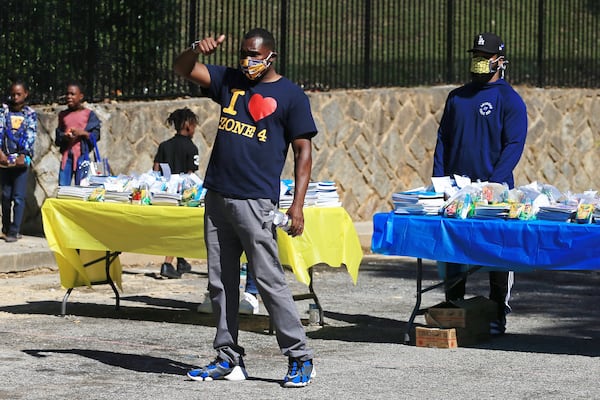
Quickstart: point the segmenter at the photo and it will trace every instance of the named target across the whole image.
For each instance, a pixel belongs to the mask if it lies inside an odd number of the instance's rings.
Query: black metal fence
[[[227,34],[227,39],[222,49],[203,61],[236,66],[239,41],[245,30],[257,25],[272,30],[278,42],[277,70],[309,90],[450,84],[461,83],[468,79],[468,50],[475,34],[482,31],[494,31],[505,39],[510,64],[507,77],[512,83],[543,87],[600,87],[600,0],[504,0],[500,2],[485,0],[113,0],[0,0],[0,81],[5,89],[13,77],[23,78],[31,85],[32,102],[49,103],[60,101],[66,80],[77,79],[85,83],[88,100],[158,98],[198,94],[196,87],[185,82],[172,72],[172,62],[175,56],[193,40],[211,34]]]

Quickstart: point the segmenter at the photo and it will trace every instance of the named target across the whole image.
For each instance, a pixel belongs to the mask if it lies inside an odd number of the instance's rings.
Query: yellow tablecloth
[[[96,268],[84,267],[85,262],[111,251],[160,255],[175,254],[182,257],[197,258],[206,258],[203,230],[204,207],[149,206],[56,199],[49,198],[42,205],[42,217],[44,230],[50,249],[54,252],[59,269],[61,284],[65,289],[91,284],[97,280],[91,276]],[[313,265],[324,263],[334,267],[345,266],[355,284],[363,254],[352,220],[342,207],[309,207],[304,209],[305,217],[305,229],[302,236],[293,238],[281,231],[277,234],[281,263],[291,267],[298,281],[308,285],[310,281],[309,270]],[[118,259],[111,267],[111,276],[116,285],[121,286],[121,267]],[[100,262],[98,268],[105,268]]]

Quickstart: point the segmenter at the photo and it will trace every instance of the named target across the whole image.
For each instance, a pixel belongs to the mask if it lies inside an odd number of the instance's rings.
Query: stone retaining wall
[[[374,212],[390,210],[392,192],[429,184],[437,129],[447,94],[454,86],[414,88],[391,88],[308,93],[319,132],[313,142],[313,180],[335,180],[344,205],[354,221],[370,221]],[[600,188],[596,175],[598,166],[597,152],[600,141],[600,90],[582,89],[544,89],[517,87],[528,107],[529,131],[525,152],[515,172],[516,186],[535,181],[552,183],[562,190],[580,191]],[[101,104],[89,104],[102,120],[102,138],[99,144],[101,154],[107,155],[115,173],[140,173],[150,169],[158,144],[175,133],[163,123],[172,110],[185,106],[197,113],[201,122],[194,138],[201,155],[200,176],[205,169],[215,132],[219,107],[204,97],[179,100]],[[60,154],[53,142],[58,113],[64,106],[35,107],[39,114],[39,127],[29,199],[23,229],[24,233],[41,233],[40,207],[45,198],[56,196]],[[283,178],[293,178],[291,157],[283,172]]]

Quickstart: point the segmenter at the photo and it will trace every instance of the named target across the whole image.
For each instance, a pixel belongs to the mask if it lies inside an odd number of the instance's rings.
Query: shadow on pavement
[[[148,300],[149,305],[154,302],[154,306],[145,307],[121,305],[117,311],[114,305],[91,303],[69,302],[67,309],[67,316],[139,321],[174,323],[215,327],[212,315],[199,313],[190,310],[195,308],[198,304],[168,299],[152,298],[145,296],[131,296],[134,301]],[[15,314],[55,315],[60,317],[61,302],[55,301],[38,301],[23,304],[0,307],[0,312],[5,312]],[[268,315],[256,315],[250,316],[240,315],[239,323],[241,330],[257,333],[268,334],[269,320]]]
[[[139,372],[176,375],[184,375],[189,370],[196,367],[195,366],[178,362],[167,358],[156,357],[145,355],[140,355],[128,353],[122,353],[106,351],[79,349],[47,349],[41,350],[32,349],[22,351],[31,356],[39,358],[49,357],[49,354],[71,354],[80,356],[95,360],[104,364],[119,367],[125,369]]]
[[[582,338],[533,334],[507,334],[501,337],[493,338],[487,342],[477,345],[468,347],[490,350],[497,350],[536,353],[555,354],[574,355],[596,357],[600,356],[600,342],[591,338]]]
[[[407,322],[390,319],[373,317],[368,315],[357,314],[351,315],[332,312],[325,312],[325,316],[332,319],[353,323],[353,326],[339,327],[327,326],[317,331],[309,332],[308,336],[313,339],[330,340],[337,340],[351,342],[386,343],[404,344],[404,334]],[[467,347],[491,350],[511,351],[532,353],[563,354],[596,357],[600,356],[600,342],[591,338],[571,337],[535,334],[507,334],[500,337],[495,337],[485,342]],[[414,326],[425,326],[419,323]],[[411,335],[414,341],[414,330]]]
[[[179,362],[166,358],[143,355],[105,351],[78,349],[27,349],[21,351],[33,357],[40,358],[50,357],[53,354],[70,354],[88,358],[104,364],[142,373],[147,373],[166,374],[180,376],[185,376],[190,369],[197,368],[199,366]],[[252,381],[258,381],[280,385],[281,380],[268,378],[252,377],[248,377],[247,380]],[[71,375],[79,375],[80,371],[71,371]]]

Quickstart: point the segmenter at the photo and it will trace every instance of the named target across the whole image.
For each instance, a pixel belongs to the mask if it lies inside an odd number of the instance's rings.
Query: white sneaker
[[[256,296],[250,293],[244,292],[243,297],[239,305],[239,314],[252,315],[259,313],[259,302]]]
[[[205,314],[212,314],[212,302],[210,298],[210,296],[208,292],[206,292],[202,303],[198,305],[197,310],[197,312]]]

